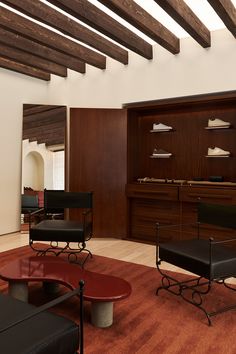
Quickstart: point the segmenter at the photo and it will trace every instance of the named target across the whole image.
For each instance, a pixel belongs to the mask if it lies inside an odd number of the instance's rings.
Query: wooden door
[[[127,113],[125,109],[102,109],[72,108],[70,111],[70,117],[69,162],[69,189],[72,191],[94,191],[94,237],[110,237],[121,238],[126,236],[126,204],[125,187],[127,179]]]

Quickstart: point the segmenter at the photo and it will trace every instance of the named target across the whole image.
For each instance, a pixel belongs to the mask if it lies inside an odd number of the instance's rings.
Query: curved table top
[[[0,269],[0,278],[7,281],[23,282],[38,281],[43,281],[56,282],[64,285],[72,289],[78,288],[80,279],[83,279],[85,283],[84,292],[84,300],[96,302],[118,301],[127,297],[131,294],[132,289],[130,284],[125,280],[118,277],[89,271],[81,268],[77,265],[68,262],[59,257],[51,256],[33,256],[27,258],[17,259],[7,264]]]

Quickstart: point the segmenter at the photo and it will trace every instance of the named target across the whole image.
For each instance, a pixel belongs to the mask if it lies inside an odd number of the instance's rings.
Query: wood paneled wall
[[[126,205],[125,186],[127,179],[127,117],[126,110],[116,109],[96,109],[72,108],[70,111],[70,138],[69,147],[70,151],[69,164],[69,189],[72,191],[94,191],[94,236],[99,237],[112,237],[121,238],[126,236]]]

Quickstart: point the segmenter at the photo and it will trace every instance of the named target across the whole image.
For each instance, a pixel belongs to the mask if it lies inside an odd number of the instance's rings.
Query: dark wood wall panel
[[[126,110],[116,109],[94,109],[72,108],[70,111],[70,142],[69,187],[71,191],[94,191],[94,236],[99,237],[115,237],[120,238],[126,236],[126,205],[125,186],[127,178],[127,117]]]
[[[130,144],[132,151],[130,152],[131,158],[129,180],[134,182],[138,178],[148,177],[174,179],[184,179],[191,180],[196,177],[201,177],[207,180],[211,176],[223,175],[225,181],[236,181],[236,156],[235,143],[236,121],[236,106],[232,104],[216,103],[206,105],[199,103],[199,106],[193,105],[192,107],[188,105],[181,107],[169,106],[169,110],[158,108],[155,110],[135,112],[135,116],[131,117],[130,128],[134,133],[129,139]],[[207,130],[208,119],[218,118],[231,123],[230,129]],[[213,148],[216,147],[232,152],[230,158],[206,158],[208,148]],[[163,149],[173,154],[171,158],[167,159],[156,159],[150,158],[154,148]],[[173,127],[173,131],[158,133],[151,133],[153,123],[162,123]],[[135,158],[139,155],[139,159]]]

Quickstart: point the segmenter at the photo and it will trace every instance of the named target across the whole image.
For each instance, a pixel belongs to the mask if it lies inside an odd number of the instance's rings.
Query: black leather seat
[[[198,221],[196,225],[196,237],[192,239],[166,242],[161,242],[160,239],[162,230],[171,229],[172,226],[176,230],[176,225],[168,226],[162,226],[157,223],[157,267],[162,276],[162,285],[157,288],[157,295],[162,288],[173,294],[178,295],[204,312],[207,317],[209,325],[211,322],[210,317],[223,312],[235,308],[236,310],[236,305],[228,306],[212,312],[208,312],[203,305],[203,296],[210,292],[213,281],[223,284],[229,289],[236,290],[234,287],[225,282],[226,278],[236,277],[236,239],[233,234],[236,227],[236,206],[232,205],[216,205],[200,203],[198,207]],[[197,277],[191,278],[181,281],[163,271],[160,267],[162,261],[169,263],[195,274]],[[208,240],[202,236],[202,228],[205,224],[210,231],[210,227],[213,225],[221,228],[221,233],[227,232],[227,235],[233,235],[222,240],[214,240],[213,236],[216,231],[212,230],[212,237]],[[186,225],[181,225],[182,230]]]
[[[80,288],[66,294],[38,308],[34,306],[6,295],[0,293],[0,309],[1,313],[0,322],[0,353],[6,354],[76,354],[79,348],[80,354],[84,353],[83,352],[83,295],[80,284]],[[78,303],[78,318],[80,315],[80,330],[76,323],[64,317],[56,315],[45,310],[69,298],[69,297],[80,293],[80,307]]]
[[[35,225],[31,231],[31,235],[34,240],[63,242],[67,241],[72,242],[83,242],[84,238],[84,233],[91,234],[92,230],[92,226],[90,222],[87,226],[87,228],[85,231],[83,225],[80,221],[66,220],[42,220],[39,224]]]

